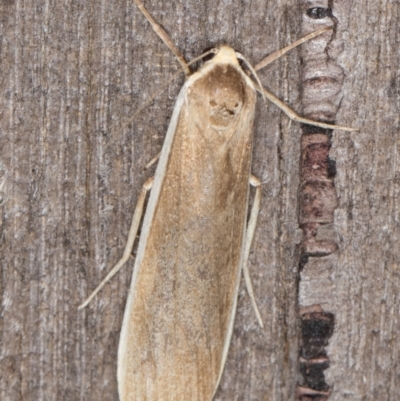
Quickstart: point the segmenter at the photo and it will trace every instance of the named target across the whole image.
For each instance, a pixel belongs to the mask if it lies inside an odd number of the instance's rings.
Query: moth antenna
[[[140,0],[134,0],[137,6],[145,17],[149,22],[156,33],[159,37],[173,53],[183,69],[186,76],[190,76],[191,72],[185,59],[170,37],[164,29],[157,23],[149,12]]]
[[[282,49],[277,50],[266,57],[254,66],[254,69],[257,71],[263,68],[269,64],[276,60],[285,54],[289,51],[303,43],[332,29],[332,27],[326,27],[321,29],[320,29],[309,34]]]
[[[188,62],[187,65],[189,66],[205,57],[209,55],[210,54],[215,54],[219,51],[218,50],[217,48],[213,48],[207,51],[195,58]]]
[[[250,63],[241,53],[237,52],[235,52],[237,58],[243,61],[246,65],[252,74],[255,78],[258,84],[262,89],[263,87],[259,78],[255,70]],[[266,102],[266,98],[263,92],[261,92],[264,102],[265,104]]]

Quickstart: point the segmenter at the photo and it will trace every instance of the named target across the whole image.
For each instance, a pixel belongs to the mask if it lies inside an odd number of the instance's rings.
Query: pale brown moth
[[[118,354],[118,388],[120,401],[211,401],[217,389],[227,355],[235,314],[240,277],[243,270],[248,290],[261,327],[262,322],[255,303],[247,267],[247,261],[254,232],[260,203],[260,181],[250,174],[252,150],[252,132],[257,89],[297,121],[329,128],[350,129],[310,121],[299,117],[275,97],[253,82],[240,66],[238,60],[244,58],[228,46],[220,46],[212,59],[187,79],[177,99],[154,178],[145,182],[136,207],[123,257],[80,308],[85,307],[99,290],[129,259],[141,219],[146,193],[152,188],[144,219],[127,303],[121,332]],[[188,75],[190,70],[186,62],[168,36],[154,20],[139,0],[134,0],[155,30],[174,53]],[[259,63],[259,69],[279,57],[291,48],[325,31],[323,29],[268,57],[266,61]],[[249,222],[246,221],[248,205],[249,184],[257,187]]]

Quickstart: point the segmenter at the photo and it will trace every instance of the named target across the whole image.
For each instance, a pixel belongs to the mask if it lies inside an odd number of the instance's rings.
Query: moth
[[[227,45],[213,51],[214,57],[188,77],[177,98],[154,178],[146,182],[139,197],[123,257],[80,308],[84,307],[111,277],[121,268],[131,255],[133,244],[140,224],[147,192],[151,191],[143,222],[120,338],[118,354],[118,388],[120,401],[211,401],[218,387],[227,355],[234,322],[240,278],[243,271],[250,296],[261,327],[262,321],[255,303],[247,267],[247,263],[260,203],[260,181],[250,173],[252,154],[252,135],[257,89],[287,112],[292,112],[276,98],[252,80],[240,65],[238,59],[244,58]],[[139,0],[134,0],[155,30],[177,57],[188,75],[189,67],[166,33],[154,20]],[[257,190],[248,222],[247,216],[250,184]],[[288,51],[289,47],[275,54],[267,63]],[[334,128],[329,124],[315,123],[323,127]],[[311,122],[296,116],[302,122]]]

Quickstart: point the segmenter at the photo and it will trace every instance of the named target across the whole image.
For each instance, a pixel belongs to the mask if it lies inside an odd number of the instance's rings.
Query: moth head
[[[251,81],[242,69],[238,61],[237,55],[233,49],[227,46],[223,46],[216,50],[215,56],[204,65],[198,72],[193,75],[193,83],[188,87],[187,96],[190,104],[196,111],[193,115],[197,125],[203,130],[209,128],[220,133],[227,141],[238,128],[238,123],[247,117],[242,114],[248,112],[248,103],[253,101],[253,97],[249,94],[254,91]]]

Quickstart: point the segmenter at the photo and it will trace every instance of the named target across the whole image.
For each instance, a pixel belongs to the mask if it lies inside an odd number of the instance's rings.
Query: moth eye
[[[238,108],[239,107],[239,103],[237,103],[239,102],[235,103],[234,108]]]
[[[202,57],[202,59],[205,62],[210,60],[213,59],[218,52],[218,50],[214,48],[210,47],[212,48],[208,48],[204,49],[203,55],[205,53],[209,53]]]

